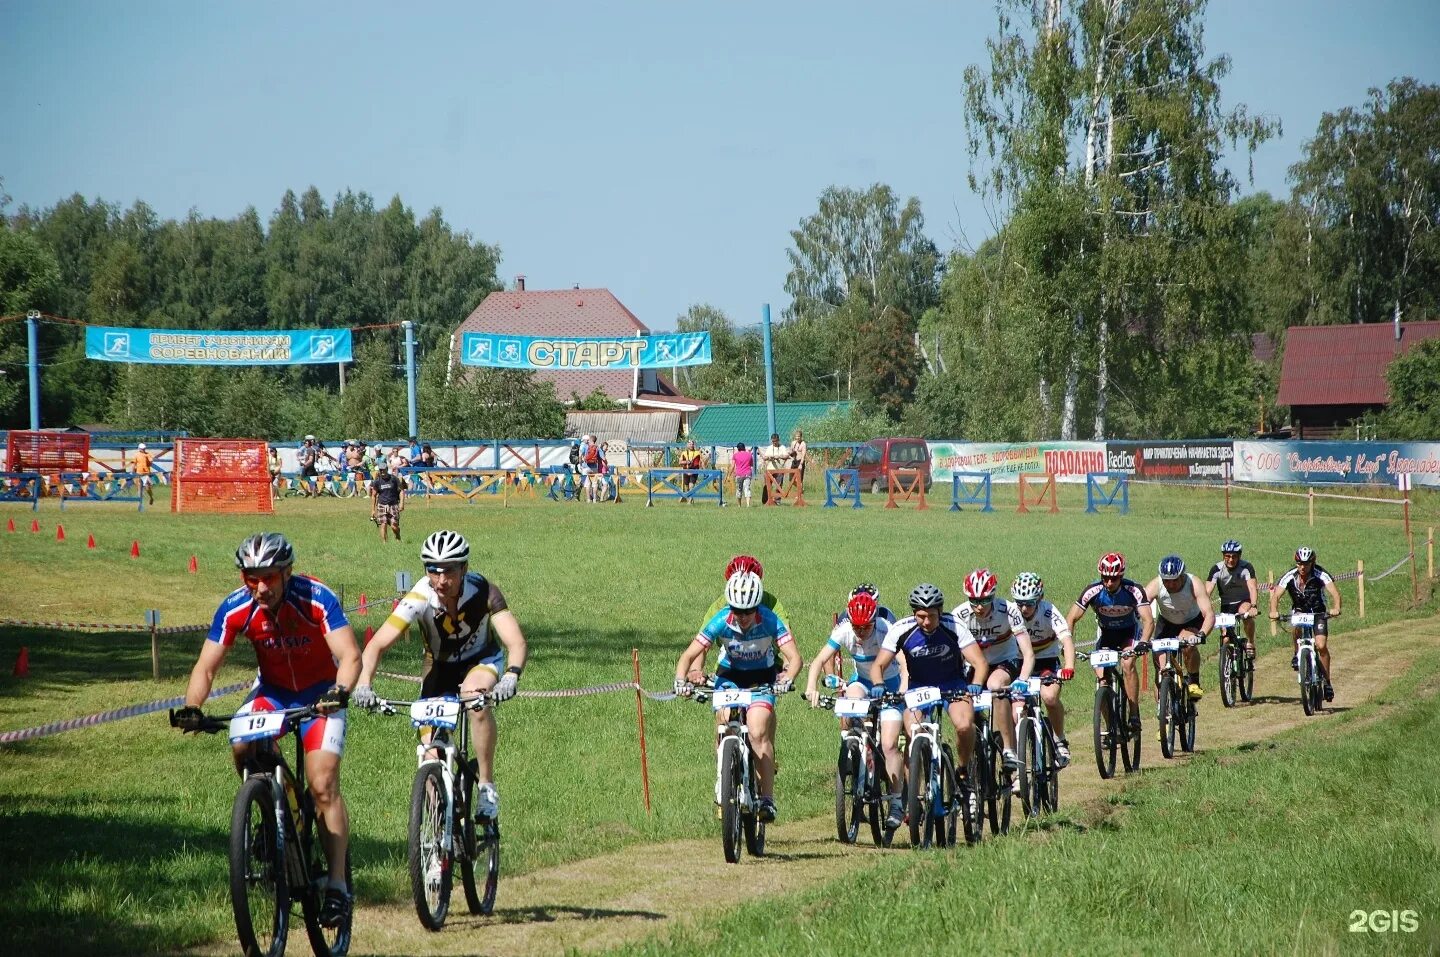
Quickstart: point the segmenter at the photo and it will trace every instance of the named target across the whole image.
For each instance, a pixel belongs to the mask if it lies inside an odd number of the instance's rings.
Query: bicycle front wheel
[[[1177,727],[1175,697],[1173,683],[1168,675],[1162,677],[1159,690],[1159,704],[1158,711],[1160,748],[1163,758],[1173,759]]]
[[[1021,719],[1016,730],[1019,762],[1018,777],[1023,812],[1030,817],[1038,817],[1042,812],[1042,790],[1044,786],[1044,755],[1038,741],[1038,721],[1028,716]]]
[[[936,798],[935,829],[935,842],[938,847],[953,847],[955,843],[960,812],[959,804],[956,798],[956,780],[954,758],[949,745],[942,745],[939,786]]]
[[[1243,655],[1236,655],[1236,641],[1232,636],[1222,647],[1217,659],[1221,697],[1223,706],[1230,709],[1236,705],[1240,691],[1240,669]]]
[[[931,816],[931,797],[932,781],[931,742],[924,737],[912,742],[910,754],[908,784],[908,811],[910,839],[913,847],[928,848],[932,841],[933,823]]]
[[[1002,742],[998,732],[992,729],[988,751],[991,771],[987,786],[989,794],[989,812],[993,832],[998,835],[1007,834],[1011,821],[1013,797],[1013,772],[1004,766]]]
[[[835,817],[838,839],[843,843],[852,844],[856,842],[863,812],[864,797],[860,781],[861,754],[859,743],[848,738],[843,741],[838,759],[835,780]]]
[[[1113,707],[1110,688],[1105,684],[1096,684],[1092,714],[1093,748],[1098,771],[1101,779],[1110,779],[1114,774],[1119,742],[1119,730],[1115,725]]]
[[[440,764],[431,762],[420,766],[413,781],[408,832],[408,862],[412,892],[418,917],[427,930],[437,931],[443,927],[448,913],[453,877],[454,850],[447,851],[444,845],[447,804],[447,789]],[[461,842],[464,835],[456,832],[452,839]]]
[[[230,887],[237,932],[243,953],[250,957],[280,957],[286,948],[290,898],[282,836],[282,822],[277,816],[273,780],[267,775],[252,775],[243,782],[235,800],[230,839]]]
[[[719,775],[720,779],[719,794],[721,805],[722,839],[725,860],[729,863],[738,863],[742,850],[742,822],[741,795],[743,784],[742,776],[743,768],[738,741],[732,737],[725,740],[720,753]]]

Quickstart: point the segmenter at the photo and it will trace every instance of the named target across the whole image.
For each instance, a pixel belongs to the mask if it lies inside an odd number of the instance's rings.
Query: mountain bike
[[[1303,710],[1307,716],[1318,714],[1323,708],[1324,671],[1315,648],[1314,633],[1314,612],[1292,612],[1290,619],[1291,627],[1299,629],[1297,648],[1298,679]]]
[[[1173,758],[1177,736],[1182,752],[1194,752],[1198,711],[1195,702],[1188,693],[1186,679],[1177,662],[1181,647],[1197,644],[1199,640],[1175,638],[1154,639],[1151,646],[1156,658],[1158,701],[1159,742],[1162,756],[1167,759]]]
[[[982,834],[977,795],[973,790],[973,773],[957,782],[954,756],[949,744],[943,742],[940,733],[939,717],[949,703],[970,697],[970,691],[943,692],[936,687],[921,687],[908,690],[904,696],[906,708],[919,714],[919,720],[911,727],[908,745],[908,772],[907,795],[909,831],[912,847],[921,848],[953,846],[961,819],[967,844],[979,841]]]
[[[1000,835],[1008,832],[1012,810],[1013,785],[1012,774],[1003,764],[1003,742],[992,722],[992,710],[998,698],[1001,707],[1008,706],[1006,692],[995,693],[981,688],[973,693],[975,740],[973,764],[976,772],[975,780],[980,808],[979,824],[983,825],[988,818],[992,834]]]
[[[408,832],[408,866],[413,897],[420,922],[429,930],[439,931],[448,917],[455,863],[459,864],[468,910],[477,915],[492,914],[498,886],[501,839],[498,817],[476,812],[477,763],[470,753],[470,720],[462,720],[462,710],[482,711],[495,705],[484,693],[463,697],[447,696],[407,701],[379,699],[375,709],[389,716],[406,707],[413,727],[431,729],[430,741],[416,745],[418,765],[412,787]],[[477,869],[483,869],[483,884],[477,884]]]
[[[1221,648],[1218,658],[1219,680],[1222,703],[1227,708],[1234,707],[1239,701],[1248,702],[1252,701],[1254,678],[1254,653],[1245,648],[1236,623],[1241,617],[1254,617],[1253,610],[1249,615],[1241,616],[1231,613],[1216,613],[1216,624],[1221,636]]]
[[[1022,806],[1026,815],[1033,818],[1043,813],[1058,810],[1059,778],[1060,767],[1057,756],[1056,739],[1048,714],[1040,697],[1042,687],[1060,683],[1062,679],[1049,675],[1029,677],[1028,690],[1024,693],[1022,714],[1017,724],[1017,744],[1019,763],[1018,777]]]
[[[1138,644],[1134,649],[1125,651],[1098,649],[1087,654],[1079,653],[1098,673],[1092,715],[1094,748],[1098,771],[1103,780],[1114,777],[1117,751],[1122,759],[1124,770],[1128,773],[1140,769],[1141,736],[1129,724],[1131,705],[1125,692],[1123,678],[1118,672],[1121,661],[1144,654],[1146,646]]]
[[[729,688],[715,689],[712,681],[695,687],[693,699],[701,703],[710,702],[714,711],[727,714],[717,747],[717,771],[715,801],[721,812],[723,851],[727,863],[738,863],[743,851],[757,857],[765,853],[766,823],[758,819],[758,760],[750,741],[747,715],[756,694],[777,694],[771,685],[758,685],[748,689]]]
[[[895,695],[887,695],[883,698],[819,697],[819,706],[832,710],[843,721],[835,782],[835,806],[837,837],[843,843],[853,844],[857,842],[861,821],[867,821],[875,847],[889,847],[893,839],[894,829],[884,826],[882,820],[892,793],[878,731],[878,717],[882,706],[902,699]]]
[[[304,745],[295,733],[296,759],[293,771],[276,741],[322,713],[314,705],[292,709],[203,716],[197,731],[211,734],[228,729],[231,744],[254,743],[245,761],[242,781],[233,806],[229,852],[231,900],[238,938],[246,957],[280,957],[285,951],[293,905],[299,902],[311,949],[317,957],[341,957],[349,951],[353,913],[348,909],[337,928],[324,928],[319,919],[330,876],[313,799],[305,779]],[[349,855],[344,866],[348,893],[354,893]],[[173,708],[170,717],[171,727],[180,727]]]

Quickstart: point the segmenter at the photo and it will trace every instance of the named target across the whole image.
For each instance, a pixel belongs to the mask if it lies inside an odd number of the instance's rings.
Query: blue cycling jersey
[[[1099,580],[1087,586],[1075,602],[1082,612],[1093,607],[1101,632],[1113,634],[1117,633],[1134,634],[1138,633],[1140,625],[1138,610],[1140,606],[1149,604],[1143,586],[1125,577],[1113,594]]]
[[[949,613],[941,613],[939,623],[933,632],[925,633],[913,615],[902,619],[890,628],[881,647],[905,656],[910,688],[932,686],[951,691],[965,684],[963,647],[976,643],[974,637],[966,626]]]
[[[721,671],[767,671],[776,668],[776,648],[793,640],[788,627],[772,610],[762,606],[755,622],[747,629],[742,630],[727,607],[710,618],[695,637],[705,645],[718,644],[720,648],[718,667]]]

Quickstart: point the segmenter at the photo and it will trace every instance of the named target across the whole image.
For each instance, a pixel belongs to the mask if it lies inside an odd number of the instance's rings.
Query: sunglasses
[[[1100,577],[1102,582],[1117,582],[1121,580],[1123,576],[1119,575],[1101,575]]]
[[[277,569],[264,572],[247,572],[242,575],[244,583],[249,587],[255,587],[262,583],[274,588],[280,581],[283,573]]]
[[[1023,609],[1035,608],[1037,605],[1037,601],[1018,601],[1018,600],[1013,603]]]
[[[984,607],[993,605],[995,599],[991,598],[987,598],[983,599],[969,599],[968,602],[972,607]]]
[[[461,567],[459,564],[438,564],[428,563],[424,565],[425,571],[430,574],[443,574],[451,572],[458,572]]]

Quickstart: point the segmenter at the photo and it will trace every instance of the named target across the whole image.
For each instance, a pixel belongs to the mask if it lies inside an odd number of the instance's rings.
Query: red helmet
[[[847,606],[850,621],[854,627],[863,628],[872,624],[875,619],[878,607],[874,597],[862,592],[851,598]]]
[[[982,568],[971,572],[964,580],[964,591],[968,599],[976,601],[993,598],[998,586],[998,582],[995,575],[987,568]]]
[[[1117,552],[1110,552],[1102,556],[1097,563],[1097,569],[1100,575],[1107,576],[1123,575],[1126,569],[1126,563],[1123,555]]]
[[[750,572],[763,579],[763,567],[759,560],[749,555],[737,555],[731,559],[726,568],[724,575],[726,582],[739,571]]]

